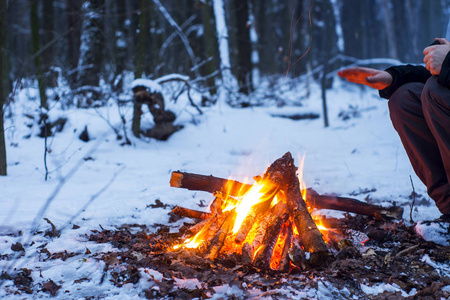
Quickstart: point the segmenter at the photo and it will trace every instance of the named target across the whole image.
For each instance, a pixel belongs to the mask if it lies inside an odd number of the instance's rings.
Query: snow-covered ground
[[[323,114],[319,87],[313,87],[309,99],[301,100],[305,93],[304,86],[293,87],[287,84],[281,96],[289,103],[302,104],[279,107],[272,105],[239,109],[221,105],[203,109],[205,114],[200,115],[189,104],[185,95],[176,102],[168,102],[166,107],[177,114],[176,122],[185,128],[171,136],[168,141],[134,138],[128,130],[132,146],[121,146],[107,120],[118,128],[120,124],[119,110],[113,100],[104,107],[93,109],[62,109],[57,102],[49,112],[50,121],[62,116],[68,119],[63,131],[48,139],[47,159],[49,178],[45,182],[44,151],[44,139],[37,136],[39,129],[36,124],[39,113],[36,89],[26,88],[20,90],[6,112],[6,128],[8,175],[0,178],[0,270],[10,272],[24,268],[32,270],[33,285],[39,286],[50,279],[62,286],[55,297],[62,299],[81,298],[91,296],[108,299],[140,298],[142,289],[150,285],[148,272],[143,271],[139,284],[117,288],[107,280],[100,286],[104,263],[92,257],[76,256],[63,260],[42,261],[40,251],[45,247],[51,253],[67,251],[84,254],[87,248],[94,254],[111,250],[111,246],[89,242],[85,236],[95,229],[110,228],[127,223],[149,225],[168,222],[170,209],[147,207],[158,199],[167,204],[199,209],[197,205],[202,199],[208,202],[213,199],[210,194],[169,187],[170,172],[177,170],[240,180],[262,174],[271,162],[290,150],[297,162],[305,154],[304,179],[307,185],[322,194],[332,193],[386,206],[394,203],[405,207],[404,220],[409,221],[412,187],[410,175],[417,195],[415,207],[412,214],[414,221],[437,218],[440,214],[426,194],[426,189],[413,172],[399,139],[391,124],[386,100],[380,99],[375,91],[336,81],[333,88],[327,94],[330,126],[326,129],[322,118],[296,121],[271,115],[312,113]],[[0,298],[23,299],[27,294],[12,295],[16,289],[12,281],[4,280],[0,290]],[[324,299],[329,289],[320,288],[316,291],[297,291],[299,297]],[[45,217],[62,230],[60,238],[50,238],[34,232],[50,230],[50,226]],[[15,253],[10,246],[19,241],[27,251],[18,259],[6,260],[1,257]],[[78,136],[86,125],[91,139],[88,143],[79,140]],[[143,116],[142,127],[152,127],[152,119],[148,112]],[[130,128],[132,107],[121,107]],[[385,286],[363,289],[373,294],[389,287]],[[36,297],[49,297],[50,293],[40,292]],[[340,112],[344,112],[351,117],[344,121]],[[171,97],[166,90],[166,102]],[[233,292],[223,290],[223,296]],[[81,227],[73,230],[73,223]]]

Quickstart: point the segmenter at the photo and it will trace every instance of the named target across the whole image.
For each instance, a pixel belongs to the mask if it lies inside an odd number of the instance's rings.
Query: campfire
[[[271,164],[263,175],[254,177],[256,183],[252,185],[215,177],[189,173],[173,172],[170,183],[174,187],[205,191],[213,193],[215,199],[209,204],[210,212],[203,212],[178,206],[171,210],[173,214],[201,220],[186,231],[184,242],[173,246],[172,251],[186,250],[193,251],[198,255],[213,260],[218,258],[237,257],[244,263],[251,264],[260,269],[271,269],[287,273],[293,266],[306,270],[324,265],[333,258],[333,253],[346,247],[354,247],[344,232],[331,228],[339,222],[328,218],[312,218],[311,211],[315,208],[334,209],[382,218],[401,219],[404,210],[400,207],[385,208],[349,198],[318,195],[315,191],[306,189],[299,176],[292,156],[289,152]]]

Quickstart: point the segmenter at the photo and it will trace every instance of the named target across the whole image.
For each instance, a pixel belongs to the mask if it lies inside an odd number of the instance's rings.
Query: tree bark
[[[213,74],[216,68],[215,63],[215,49],[217,48],[217,44],[214,38],[213,23],[215,22],[211,16],[211,7],[210,5],[211,1],[205,1],[206,2],[202,7],[201,11],[202,19],[202,23],[204,32],[203,37],[203,42],[205,51],[204,55],[205,55],[204,59],[210,59],[210,61],[205,64],[204,71],[204,75],[208,75]],[[215,96],[216,90],[215,81],[213,77],[209,77],[206,81],[207,85],[210,89],[210,94]]]
[[[4,125],[4,106],[6,102],[7,94],[8,94],[7,87],[8,85],[4,83],[9,81],[7,68],[8,64],[6,62],[8,58],[6,54],[7,44],[7,24],[6,20],[7,14],[7,0],[0,0],[0,176],[6,176],[7,174],[6,146],[5,142]]]
[[[70,30],[67,35],[67,54],[68,62],[67,62],[69,70],[77,69],[80,54],[81,32],[82,19],[81,6],[81,1],[66,0],[66,18],[67,26]],[[74,88],[76,80],[77,76],[78,76],[76,71],[73,76],[69,77],[69,82]]]
[[[253,90],[252,81],[252,64],[251,55],[252,47],[250,39],[250,33],[248,24],[249,18],[249,11],[248,0],[234,0],[233,3],[236,17],[237,27],[236,35],[237,45],[237,77],[239,88],[239,92],[243,93],[248,95]]]
[[[219,48],[220,64],[220,69],[222,77],[222,85],[218,91],[218,103],[224,103],[229,101],[230,92],[233,90],[233,77],[231,72],[230,53],[228,37],[228,32],[225,15],[224,4],[223,0],[213,0],[213,5],[216,24],[216,30]]]
[[[209,218],[213,215],[211,213],[194,210],[178,206],[176,206],[176,207],[172,209],[172,213],[185,217],[204,220]]]
[[[390,3],[390,0],[384,0],[382,1],[383,7],[383,13],[385,21],[386,30],[388,45],[389,54],[391,58],[398,59],[398,55],[396,42],[394,27],[391,13],[392,7],[392,3]]]
[[[55,23],[54,12],[54,0],[44,0],[42,7],[43,15],[45,19],[45,22],[43,22],[43,28],[44,32],[43,39],[43,44],[48,48],[43,52],[44,70],[46,72],[48,72],[55,62],[54,57],[55,59],[55,45],[46,46],[54,39],[54,33],[55,29],[54,27]],[[56,83],[56,79],[55,76],[49,76],[47,80],[47,85],[54,87]]]
[[[30,19],[31,33],[33,48],[33,53],[38,53],[40,49],[39,27],[38,10],[38,0],[30,0]],[[36,55],[34,61],[36,70],[36,74],[38,82],[39,91],[41,107],[46,109],[48,108],[46,92],[46,86],[41,58],[41,55]]]
[[[80,51],[80,55],[78,63],[78,67],[85,69],[78,72],[78,86],[98,86],[102,74],[102,70],[104,49],[104,38],[103,34],[104,30],[104,22],[103,18],[104,12],[104,0],[88,0],[83,5],[83,18]]]
[[[274,247],[283,225],[287,220],[289,216],[287,205],[280,201],[280,202],[275,205],[271,211],[270,218],[266,232],[262,240],[261,245],[257,251],[254,258],[254,264],[258,267],[264,269],[268,269],[270,265],[271,260]]]
[[[302,197],[298,180],[292,180],[291,186],[288,189],[286,195],[287,202],[292,212],[293,221],[298,231],[301,245],[303,246],[304,251],[310,253],[310,257],[309,261],[312,267],[319,266],[327,262],[330,257],[330,254],[321,234],[307,209],[306,205]]]
[[[140,0],[140,4],[139,25],[139,32],[137,40],[136,58],[135,65],[135,79],[142,77],[145,67],[145,56],[146,50],[145,48],[148,31],[148,5],[149,1],[145,0]],[[140,120],[142,112],[141,107],[143,106],[139,103],[135,102],[134,104],[132,124],[132,131],[134,136],[140,138]]]

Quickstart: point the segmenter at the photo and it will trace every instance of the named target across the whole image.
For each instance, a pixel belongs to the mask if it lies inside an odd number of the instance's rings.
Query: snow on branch
[[[135,87],[142,86],[146,88],[152,93],[161,93],[162,89],[161,85],[157,82],[150,79],[140,78],[134,80],[131,85],[131,88],[134,89]]]

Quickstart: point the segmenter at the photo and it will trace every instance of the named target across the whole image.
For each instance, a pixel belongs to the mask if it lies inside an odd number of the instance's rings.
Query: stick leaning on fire
[[[249,259],[257,266],[263,268],[272,267],[271,256],[281,232],[286,240],[281,255],[281,259],[277,264],[278,269],[286,268],[286,258],[290,245],[300,244],[302,250],[309,253],[309,260],[304,259],[304,255],[289,254],[291,260],[301,260],[294,263],[298,265],[316,267],[327,261],[330,254],[320,232],[310,214],[301,192],[299,182],[296,175],[297,168],[291,155],[288,151],[284,156],[272,163],[262,177],[257,177],[257,185],[261,186],[259,202],[251,207],[237,230],[233,227],[237,214],[236,209],[238,202],[232,197],[240,197],[250,191],[254,186],[236,181],[196,174],[180,172],[172,172],[170,185],[174,187],[211,192],[217,197],[210,206],[211,213],[192,210],[177,206],[173,209],[173,213],[187,217],[195,218],[204,220],[192,227],[190,231],[194,234],[203,230],[208,232],[203,235],[198,251],[209,258],[214,259],[232,243],[238,245],[243,256],[248,255]],[[389,208],[373,205],[349,198],[329,196],[323,196],[310,191],[308,204],[313,207],[340,210],[378,217],[397,218],[402,218],[403,208],[394,206]],[[225,212],[222,211],[225,203],[231,201],[234,208]],[[296,231],[297,242],[292,240],[292,230]],[[272,201],[276,195],[278,201]]]

